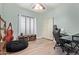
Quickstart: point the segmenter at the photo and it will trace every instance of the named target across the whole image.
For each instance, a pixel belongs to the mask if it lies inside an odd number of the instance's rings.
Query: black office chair
[[[53,31],[53,35],[55,39],[56,43],[54,47],[55,50],[56,47],[60,47],[62,50],[63,53],[65,51],[64,42],[61,40],[60,35],[60,31],[62,30],[58,29],[54,29]]]
[[[57,47],[61,46],[62,48],[62,41],[60,39],[60,32],[61,30],[57,28],[57,25],[54,25],[53,28],[53,35],[55,39],[56,43],[54,47],[54,50],[56,46]]]
[[[57,28],[56,24],[53,28],[53,35],[55,39],[56,43],[54,47],[55,50],[56,47],[60,47],[62,50],[62,52],[66,51],[67,53],[67,55],[69,55],[71,48],[71,42],[66,42],[61,40],[60,32],[61,30]]]

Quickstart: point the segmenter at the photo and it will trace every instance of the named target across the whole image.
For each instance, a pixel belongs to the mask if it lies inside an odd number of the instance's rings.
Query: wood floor
[[[38,39],[35,41],[31,41],[29,42],[29,46],[25,49],[21,51],[13,53],[9,53],[6,55],[63,55],[62,50],[60,48],[56,48],[55,51],[53,48],[55,44],[55,42],[50,40],[42,39]]]

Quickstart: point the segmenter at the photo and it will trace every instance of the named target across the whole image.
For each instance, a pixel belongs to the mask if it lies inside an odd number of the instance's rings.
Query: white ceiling
[[[37,12],[42,12],[47,11],[51,9],[53,9],[60,5],[59,3],[42,3],[46,6],[46,10],[40,11],[33,10],[32,7],[33,3],[19,3],[18,5],[23,8],[25,8],[32,11]]]

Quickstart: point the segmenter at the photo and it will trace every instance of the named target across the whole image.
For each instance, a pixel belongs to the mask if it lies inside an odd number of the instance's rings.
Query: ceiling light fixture
[[[38,4],[33,4],[33,5],[32,9],[37,10],[42,10],[46,9],[45,5],[40,3],[36,3]]]

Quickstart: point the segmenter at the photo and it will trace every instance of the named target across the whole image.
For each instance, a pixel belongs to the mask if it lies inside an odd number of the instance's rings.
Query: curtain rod
[[[17,15],[19,16],[20,15],[25,17],[34,18],[36,17],[34,17],[28,16],[20,14]]]

